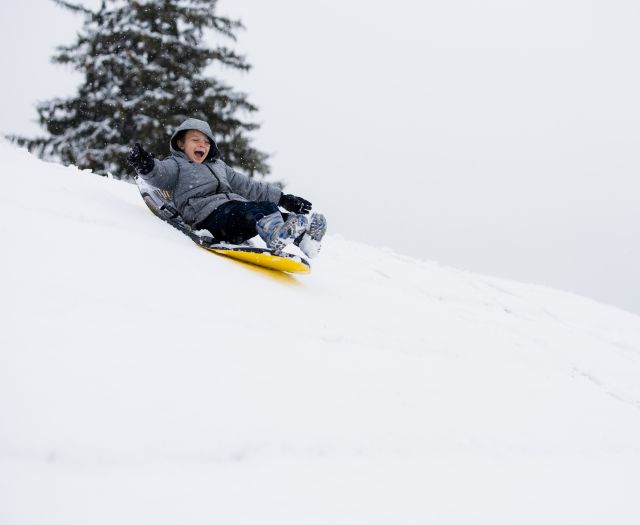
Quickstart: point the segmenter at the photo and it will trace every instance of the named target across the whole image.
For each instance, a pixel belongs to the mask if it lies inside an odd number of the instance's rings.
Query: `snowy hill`
[[[640,317],[556,290],[462,272],[330,236],[310,275],[295,278],[258,270],[203,251],[147,212],[134,186],[40,161],[21,150],[0,142],[3,161],[0,278],[0,522],[4,524],[275,524],[640,523]]]

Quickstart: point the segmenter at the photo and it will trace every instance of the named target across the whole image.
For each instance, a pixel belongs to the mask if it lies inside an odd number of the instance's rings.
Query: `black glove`
[[[279,200],[278,205],[289,211],[294,213],[305,214],[309,213],[312,207],[312,203],[300,197],[288,194],[282,194]]]
[[[154,165],[153,155],[145,151],[138,141],[131,150],[127,158],[128,165],[135,169],[139,174],[144,175],[148,173],[153,169]]]

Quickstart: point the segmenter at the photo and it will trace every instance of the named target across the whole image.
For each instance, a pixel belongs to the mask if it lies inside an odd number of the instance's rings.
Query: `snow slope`
[[[0,276],[0,514],[1,524],[275,524],[640,523],[640,317],[560,291],[463,272],[329,236],[311,274],[296,278],[259,270],[204,251],[148,213],[134,186],[40,161],[21,150],[0,142],[3,161]]]

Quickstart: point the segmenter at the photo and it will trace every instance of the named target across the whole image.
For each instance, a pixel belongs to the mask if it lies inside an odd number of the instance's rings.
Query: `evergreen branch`
[[[245,71],[251,70],[251,66],[247,63],[245,58],[243,55],[239,55],[225,47],[219,47],[209,52],[209,59],[211,60],[218,61],[227,66]]]
[[[227,36],[236,42],[237,38],[235,35],[234,30],[246,29],[240,20],[233,20],[223,17],[215,17],[213,20],[213,27],[219,32]]]
[[[75,12],[80,12],[86,15],[93,15],[94,13],[90,10],[80,4],[73,4],[69,2],[62,0],[52,0],[53,2],[62,7]]]

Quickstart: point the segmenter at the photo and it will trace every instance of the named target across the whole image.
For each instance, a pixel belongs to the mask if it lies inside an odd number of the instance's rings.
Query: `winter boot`
[[[312,258],[318,255],[321,245],[321,241],[326,232],[327,224],[325,216],[319,213],[313,213],[306,230],[297,244],[301,250],[307,257]]]
[[[256,228],[259,235],[267,245],[267,247],[273,250],[277,253],[282,251],[287,245],[292,243],[302,234],[306,231],[308,223],[307,218],[303,215],[290,214],[285,222],[280,212],[275,212],[258,220],[256,224]]]

